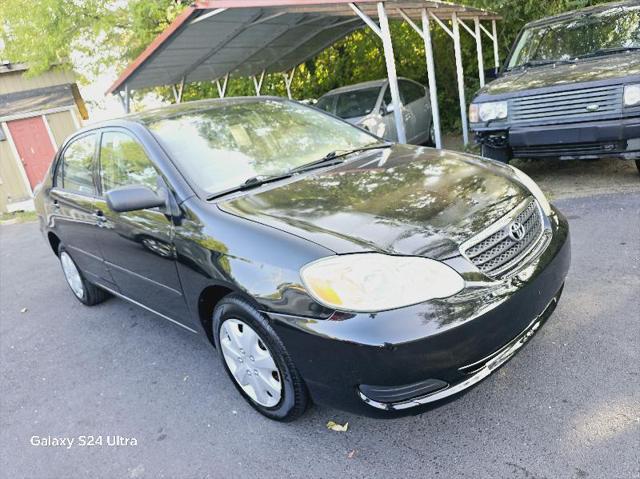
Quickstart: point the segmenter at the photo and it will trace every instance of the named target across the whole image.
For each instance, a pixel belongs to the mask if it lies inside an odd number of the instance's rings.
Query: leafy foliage
[[[1,0],[0,5],[0,37],[5,44],[0,56],[6,60],[31,64],[30,74],[42,73],[53,64],[63,68],[73,66],[75,50],[90,58],[89,65],[96,73],[113,64],[121,69],[138,55],[188,4],[189,0],[58,0],[39,0],[36,6],[26,7],[26,0]],[[385,77],[386,71],[380,41],[368,28],[355,32],[298,68],[292,87],[296,99],[316,98],[335,87]],[[528,21],[602,2],[602,0],[458,0],[462,3],[495,11],[505,18],[499,22],[499,42],[502,61],[522,26]],[[444,127],[450,129],[459,127],[459,109],[452,41],[438,26],[432,25],[440,109]],[[427,84],[423,41],[406,23],[391,22],[398,74]],[[461,28],[463,61],[465,66],[465,84],[468,101],[479,87],[475,41]],[[217,87],[209,81],[186,85],[184,100],[218,97]],[[253,95],[255,91],[251,78],[232,78],[228,87],[228,95]],[[284,77],[278,73],[266,77],[262,94],[286,95]],[[488,37],[484,36],[485,68],[493,66],[493,54]],[[173,97],[170,86],[153,89],[169,102]]]

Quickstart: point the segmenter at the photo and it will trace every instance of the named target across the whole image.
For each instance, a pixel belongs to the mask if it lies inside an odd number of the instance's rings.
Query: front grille
[[[514,99],[510,101],[510,120],[514,123],[524,122],[535,123],[557,123],[575,121],[587,121],[592,118],[607,115],[613,116],[622,114],[622,105],[623,87],[619,85],[588,88],[552,93],[533,95]]]
[[[517,266],[519,261],[529,253],[542,239],[544,230],[541,210],[536,201],[532,197],[518,209],[514,217],[500,220],[499,229],[489,228],[490,233],[481,234],[471,239],[463,245],[462,252],[478,269],[489,277],[496,278]],[[524,226],[524,233],[519,241],[514,240],[510,234],[510,226],[517,222]]]
[[[524,157],[528,158],[545,157],[560,157],[565,156],[569,157],[592,156],[596,157],[609,155],[626,150],[626,141],[609,141],[605,142],[597,142],[549,145],[538,145],[518,147],[513,148],[514,157]]]

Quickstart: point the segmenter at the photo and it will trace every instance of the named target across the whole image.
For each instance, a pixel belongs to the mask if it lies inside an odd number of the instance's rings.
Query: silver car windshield
[[[524,31],[513,52],[508,65],[508,70],[522,66],[533,66],[557,62],[568,62],[587,57],[616,53],[640,48],[640,6],[612,8],[603,12],[582,15],[547,25],[529,28]]]
[[[281,175],[309,163],[316,161],[333,152],[363,148],[379,143],[379,139],[317,110],[290,101],[260,100],[253,102],[242,102],[217,105],[201,111],[189,111],[151,122],[147,126],[169,153],[185,175],[203,191],[213,194],[241,185],[253,177]]]
[[[355,118],[365,116],[371,113],[375,107],[380,93],[380,87],[374,87],[372,88],[365,88],[341,93],[329,94],[319,99],[316,107],[333,114],[341,118],[346,119]]]

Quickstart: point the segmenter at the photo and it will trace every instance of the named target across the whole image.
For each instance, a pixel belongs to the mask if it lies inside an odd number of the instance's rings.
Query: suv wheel
[[[306,409],[308,402],[308,394],[303,381],[282,343],[262,314],[242,298],[236,295],[230,295],[220,301],[213,312],[213,328],[216,347],[220,353],[223,365],[235,386],[252,407],[265,416],[278,421],[291,421],[300,416]]]
[[[640,173],[640,160],[635,160],[635,163],[639,173]]]
[[[499,148],[493,147],[482,143],[481,150],[481,156],[498,161],[504,163],[508,163],[511,159],[511,150],[507,147],[503,148]]]
[[[91,306],[102,302],[109,297],[109,293],[88,282],[67,251],[61,244],[58,254],[66,281],[74,295],[79,301],[88,306]]]

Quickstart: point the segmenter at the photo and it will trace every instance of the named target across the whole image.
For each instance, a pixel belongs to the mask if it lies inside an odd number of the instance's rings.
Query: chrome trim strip
[[[517,337],[505,346],[491,359],[481,368],[469,378],[459,383],[428,395],[397,403],[383,403],[372,400],[365,395],[358,389],[358,394],[363,401],[367,404],[378,409],[385,410],[402,410],[438,401],[459,393],[483,380],[505,363],[530,340],[540,327],[544,319],[544,315],[548,311],[549,307],[557,302],[558,298],[554,297],[545,308],[542,313],[535,318]]]
[[[101,284],[97,285],[103,289],[116,296],[124,300],[134,304],[171,322],[195,334],[199,334],[197,331],[167,316],[163,314],[158,312],[147,306],[132,299]]]

